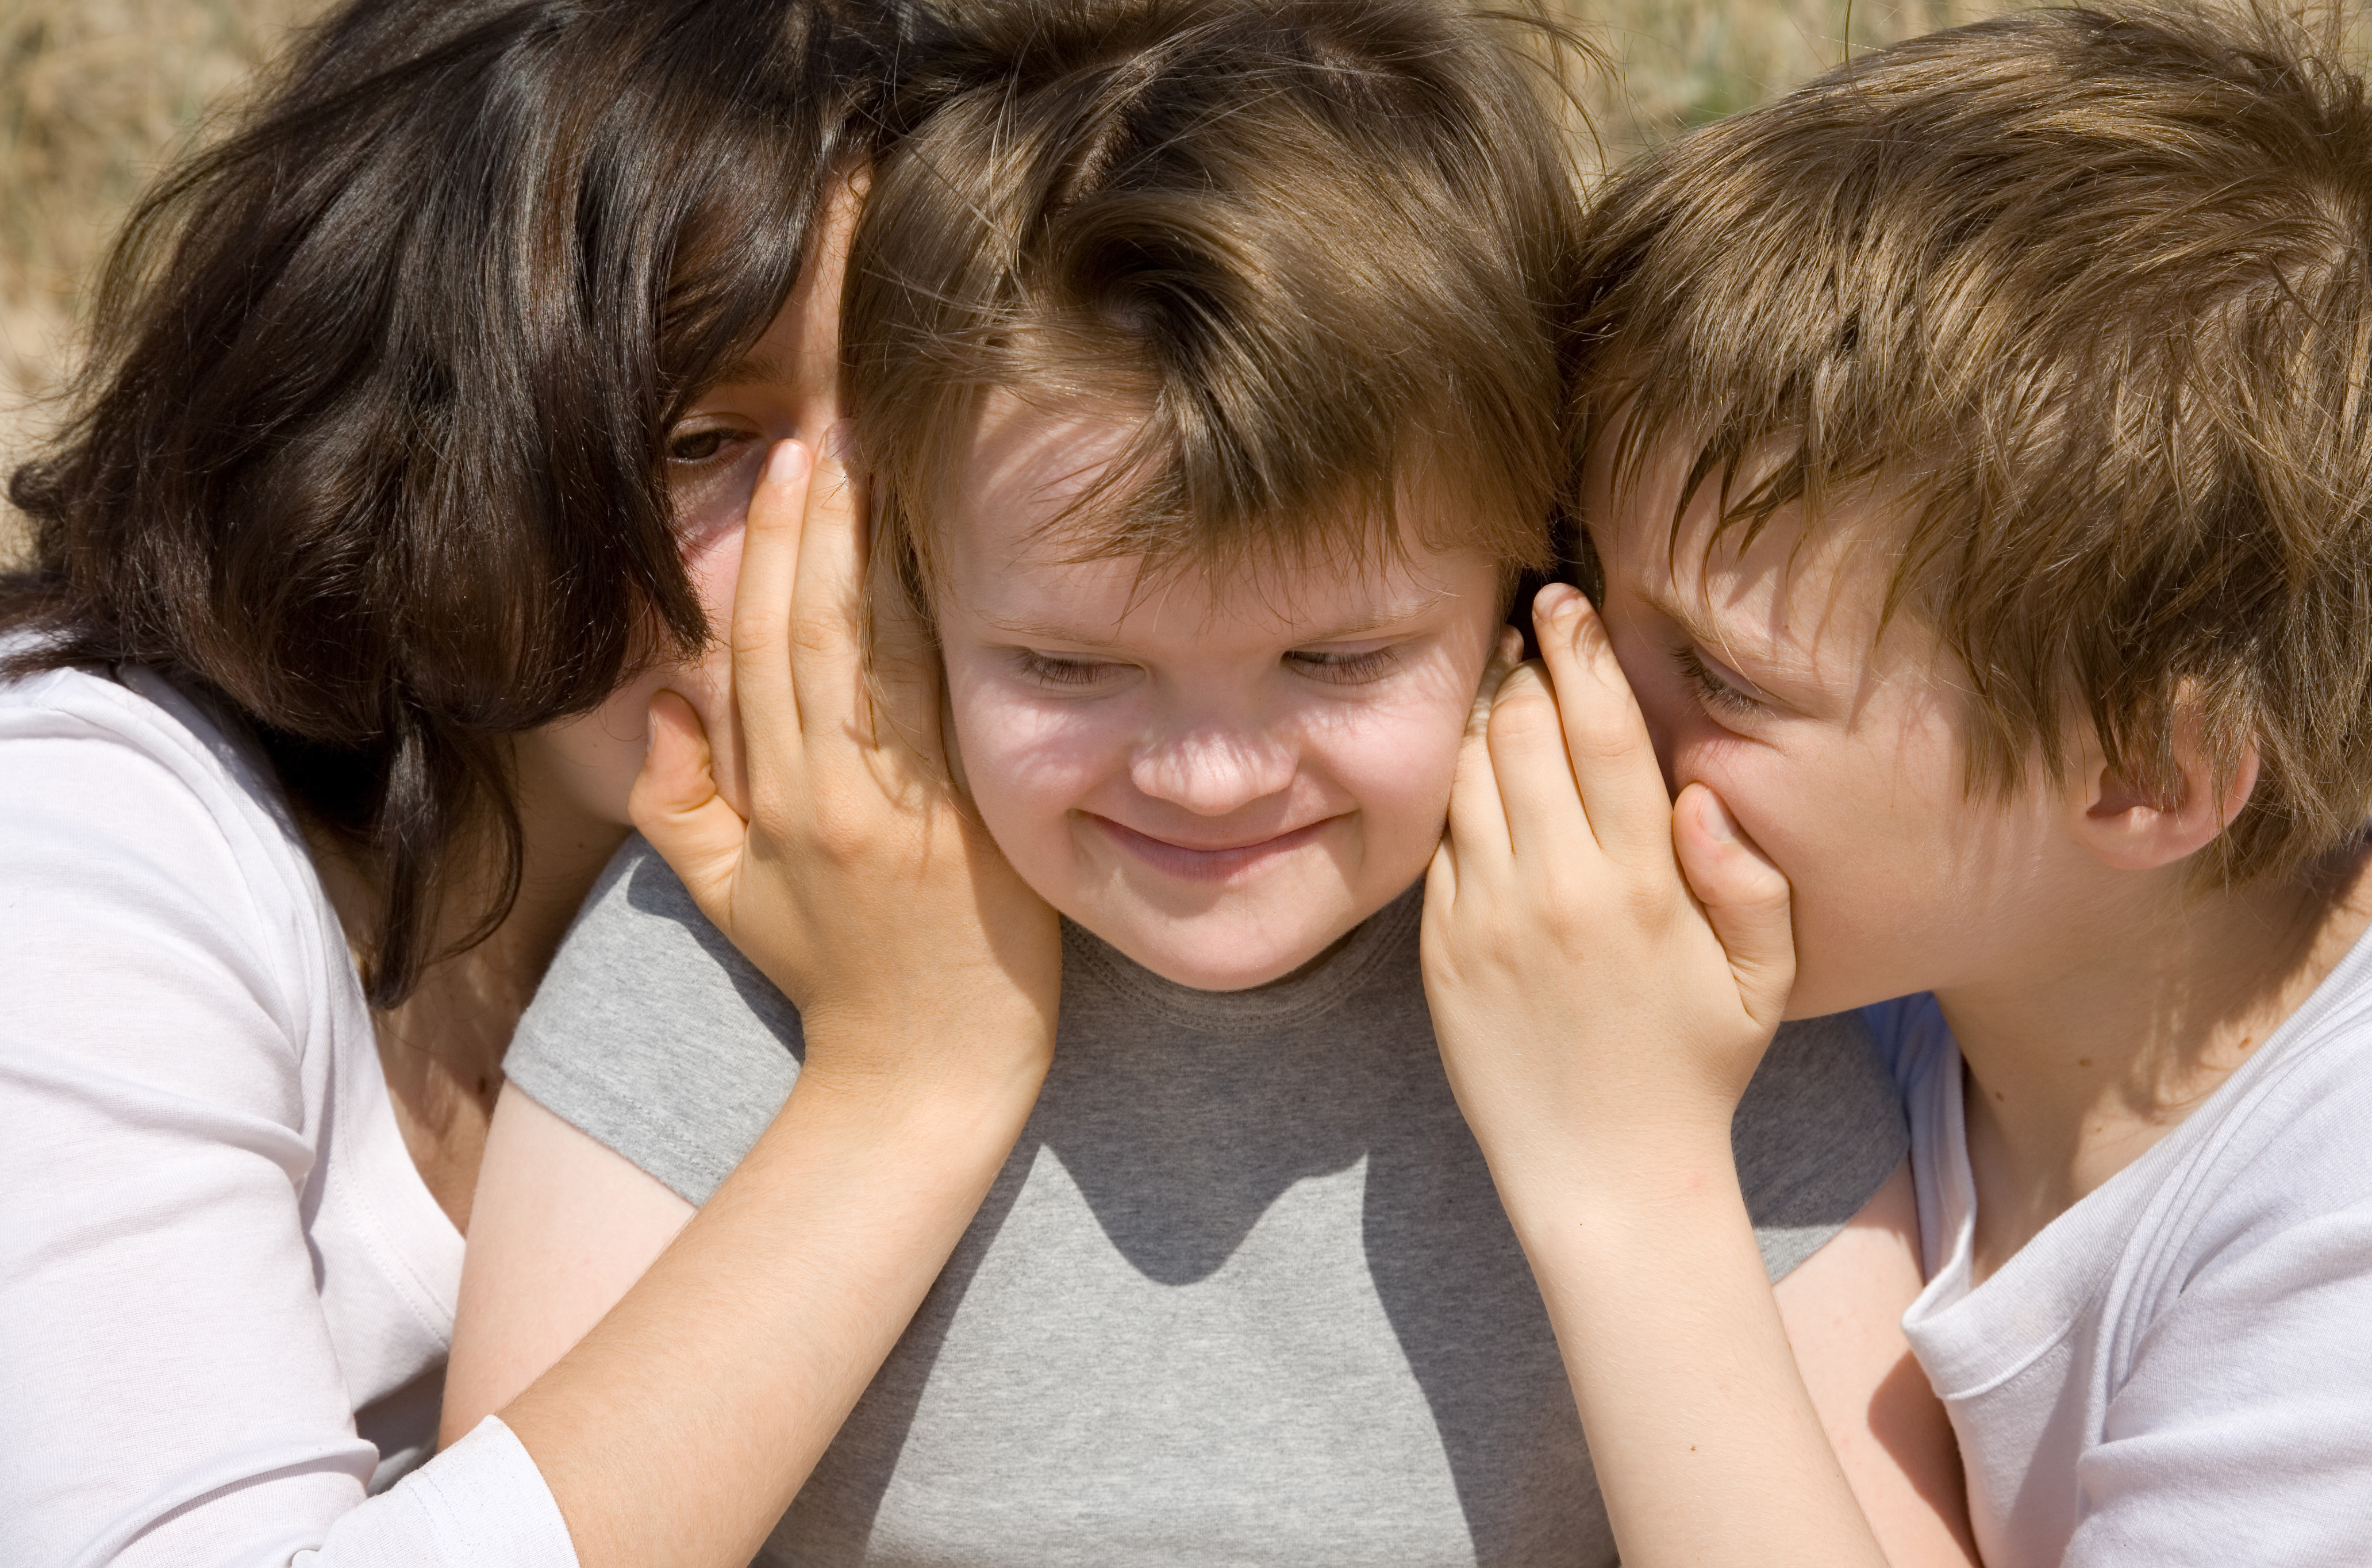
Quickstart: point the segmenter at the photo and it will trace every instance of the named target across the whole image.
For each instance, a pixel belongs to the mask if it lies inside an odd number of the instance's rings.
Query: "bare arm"
[[[786,442],[773,452],[750,510],[732,627],[735,697],[750,813],[746,820],[716,790],[706,738],[688,704],[664,692],[653,708],[653,750],[635,789],[634,818],[711,921],[799,1005],[808,1054],[791,1095],[752,1150],[696,1214],[515,1094],[507,1096],[482,1182],[448,1430],[495,1405],[550,1486],[584,1567],[739,1568],[763,1540],[901,1334],[1012,1149],[1051,1060],[1060,969],[1055,917],[1012,873],[953,792],[937,742],[936,666],[916,626],[885,624],[868,659],[860,654],[862,507],[838,467]]]
[[[1532,666],[1511,674],[1470,739],[1453,799],[1450,830],[1427,887],[1424,968],[1447,1069],[1532,1266],[1557,1333],[1622,1554],[1627,1565],[1969,1562],[1946,1432],[1887,1321],[1918,1289],[1904,1181],[1774,1293],[1765,1274],[1731,1154],[1730,1118],[1782,1013],[1794,970],[1785,879],[1727,827],[1702,789],[1669,802],[1645,727],[1595,617],[1577,596],[1549,590],[1536,617],[1553,690]]]
[[[447,1378],[440,1444],[449,1446],[527,1389],[611,1309],[693,1216],[693,1207],[645,1170],[508,1086],[497,1102],[481,1173]]]
[[[1891,1564],[1965,1565],[1977,1561],[1966,1517],[1965,1490],[1957,1445],[1945,1411],[1913,1357],[1901,1326],[1902,1315],[1924,1284],[1919,1260],[1916,1204],[1907,1159],[1843,1230],[1773,1287],[1783,1327],[1818,1417],[1866,1518]]]

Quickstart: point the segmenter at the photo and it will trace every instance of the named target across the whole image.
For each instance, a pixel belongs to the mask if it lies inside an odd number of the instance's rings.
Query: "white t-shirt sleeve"
[[[323,1302],[309,1179],[335,1132],[321,1075],[338,1069],[317,1041],[322,996],[319,894],[290,886],[290,846],[270,842],[271,819],[226,796],[231,778],[206,743],[128,691],[86,677],[65,677],[67,701],[0,703],[0,1562],[31,1564],[574,1563],[564,1527],[532,1462],[497,1423],[366,1504],[378,1451],[361,1437]]]
[[[2362,1568],[2372,1532],[2372,1202],[2359,1201],[2309,1217],[2212,1260],[2147,1326],[2128,1378],[2109,1401],[2102,1437],[2076,1461],[2085,1509],[2063,1560],[2065,1568],[2159,1568],[2163,1565],[2279,1563],[2285,1568]]]

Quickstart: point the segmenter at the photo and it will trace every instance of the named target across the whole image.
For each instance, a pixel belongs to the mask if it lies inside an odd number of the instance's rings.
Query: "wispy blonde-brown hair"
[[[928,62],[906,93],[903,135],[878,167],[853,248],[843,331],[852,413],[878,500],[878,542],[918,594],[934,579],[934,535],[985,398],[1001,393],[1054,412],[1114,412],[1141,424],[1120,456],[1059,520],[1077,555],[1216,566],[1250,556],[1364,559],[1401,539],[1388,524],[1417,484],[1428,488],[1424,543],[1480,546],[1508,565],[1542,565],[1569,468],[1564,436],[1579,213],[1552,63],[1566,52],[1540,15],[1429,0],[1035,0],[968,6],[957,13],[967,45]]]
[[[2017,15],[1933,35],[1860,58],[1785,98],[1681,139],[1618,180],[1599,209],[1584,296],[1591,351],[1582,426],[1629,471],[1676,438],[1698,445],[1692,487],[1720,485],[1727,540],[1748,540],[1782,507],[1801,504],[1816,527],[1840,488],[1868,478],[1909,486],[1908,531],[1888,606],[1929,621],[1967,669],[1971,787],[2017,788],[2036,769],[2064,775],[2068,723],[2088,715],[2116,771],[2147,790],[2173,791],[2177,732],[2193,733],[2227,777],[2253,741],[2262,765],[2251,798],[2201,869],[2231,879],[2286,874],[2360,836],[2372,796],[2372,120],[2363,85],[2291,23],[2267,13],[2115,5]]]

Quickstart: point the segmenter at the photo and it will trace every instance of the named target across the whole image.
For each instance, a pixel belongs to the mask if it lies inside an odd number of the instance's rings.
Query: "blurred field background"
[[[43,430],[63,377],[71,366],[89,275],[123,210],[162,163],[219,120],[254,74],[325,7],[322,0],[0,0],[0,459],[20,453]],[[1996,0],[1562,0],[1616,69],[1587,91],[1604,158],[1613,164],[1677,130],[1752,104],[1840,61],[1848,45],[1857,50],[2010,8]],[[15,519],[0,516],[0,558],[20,539]]]

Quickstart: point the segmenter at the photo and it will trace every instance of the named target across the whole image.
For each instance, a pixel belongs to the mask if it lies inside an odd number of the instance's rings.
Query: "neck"
[[[1984,1278],[2054,1218],[2138,1158],[2215,1092],[2311,993],[2372,921],[2372,861],[2359,861],[2338,893],[2290,884],[2188,896],[2170,887],[2153,889],[2140,908],[2091,913],[2082,932],[2052,931],[2048,960],[2016,977],[1936,993],[1966,1063],[1967,1139],[1977,1190],[1976,1266]]]
[[[430,963],[411,993],[394,1007],[372,1012],[379,1057],[408,1149],[440,1206],[464,1231],[488,1122],[503,1080],[501,1063],[516,1027],[578,906],[628,829],[599,817],[534,773],[532,753],[523,749],[517,784],[523,849],[517,897],[486,939]],[[317,836],[312,846],[331,899],[359,956],[378,908],[378,887],[364,867]],[[447,952],[468,933],[492,890],[483,858],[465,855],[429,943],[430,952]]]

